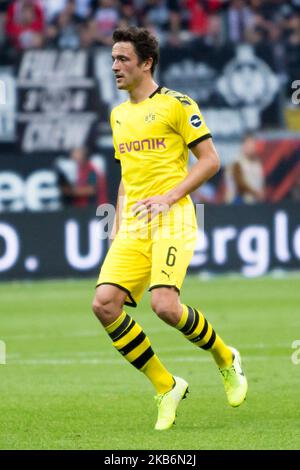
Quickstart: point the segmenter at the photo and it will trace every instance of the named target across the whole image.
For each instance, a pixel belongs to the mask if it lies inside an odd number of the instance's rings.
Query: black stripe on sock
[[[196,343],[197,342],[201,340],[205,335],[207,333],[208,327],[208,323],[205,317],[204,319],[204,325],[202,330],[198,336],[192,339],[191,340],[191,341]]]
[[[192,334],[195,330],[199,323],[200,317],[198,311],[195,309],[193,309],[195,314],[195,318],[194,323],[192,327],[186,334],[188,335]]]
[[[135,338],[122,348],[117,350],[123,355],[125,355],[127,354],[142,343],[146,337],[145,333],[142,330]]]
[[[147,362],[153,355],[154,357],[154,352],[151,347],[150,345],[149,348],[136,359],[130,363],[138,369],[141,369]]]
[[[136,323],[133,319],[132,321],[129,325],[120,335],[117,339],[118,340],[120,339],[128,333],[136,324]]]
[[[183,334],[186,334],[188,330],[192,327],[194,322],[195,316],[194,310],[191,307],[187,306],[188,310],[188,317],[185,324],[180,330]]]
[[[201,347],[202,349],[206,350],[210,349],[213,345],[215,341],[216,337],[216,334],[214,330],[212,330],[212,334],[209,340],[205,345]]]
[[[128,315],[126,315],[124,319],[120,325],[112,332],[109,335],[114,342],[118,337],[127,327],[130,321],[131,317]]]

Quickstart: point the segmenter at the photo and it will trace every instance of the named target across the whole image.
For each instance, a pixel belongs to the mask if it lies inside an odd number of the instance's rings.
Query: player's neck
[[[158,84],[152,80],[152,78],[146,82],[147,83],[143,82],[132,90],[128,91],[130,101],[135,104],[139,103],[143,101],[149,97],[158,87]]]

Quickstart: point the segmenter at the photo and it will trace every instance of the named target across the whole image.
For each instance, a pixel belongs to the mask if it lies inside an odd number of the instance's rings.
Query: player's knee
[[[178,310],[177,304],[168,301],[168,299],[157,299],[153,298],[151,303],[152,309],[160,319],[169,324],[173,326],[175,326],[178,322],[179,321],[178,316],[177,310]]]
[[[114,322],[114,318],[116,315],[116,307],[115,307],[113,299],[105,296],[96,295],[94,299],[92,305],[92,309],[94,313],[101,322],[106,323],[110,323],[110,320]]]
[[[97,317],[100,318],[104,310],[102,301],[99,297],[95,297],[92,303],[92,310]]]

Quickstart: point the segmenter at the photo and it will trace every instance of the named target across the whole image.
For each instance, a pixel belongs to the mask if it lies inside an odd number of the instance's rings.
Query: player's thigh
[[[150,290],[151,290],[158,286],[164,287],[171,286],[175,288],[179,292],[185,277],[187,269],[193,255],[196,241],[196,231],[193,229],[189,230],[185,230],[182,234],[179,233],[177,237],[173,235],[169,237],[156,240],[153,244],[152,249],[152,265],[150,285]]]
[[[108,284],[115,286],[127,293],[125,301],[126,305],[136,306],[138,302],[141,298],[146,287],[149,283],[151,271],[151,245],[149,240],[138,240],[129,238],[125,239],[120,237],[116,237],[109,250],[102,266],[98,280],[97,286]]]

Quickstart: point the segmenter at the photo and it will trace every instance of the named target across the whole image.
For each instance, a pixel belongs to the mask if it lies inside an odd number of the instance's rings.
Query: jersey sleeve
[[[211,137],[210,131],[206,124],[201,112],[196,102],[186,96],[181,95],[174,101],[174,105],[172,108],[171,117],[171,121],[174,128],[182,137],[187,146],[191,148],[198,143],[206,139]]]
[[[118,150],[114,133],[115,120],[114,115],[114,110],[112,110],[110,117],[110,122],[112,131],[113,147],[114,145],[115,154],[114,156],[117,162],[120,163],[120,156]]]

